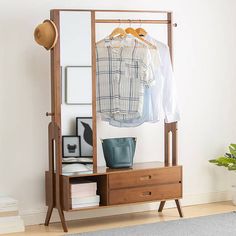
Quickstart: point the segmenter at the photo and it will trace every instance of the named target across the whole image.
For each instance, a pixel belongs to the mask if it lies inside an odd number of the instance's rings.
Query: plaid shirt
[[[96,48],[96,62],[97,90],[97,112],[102,114],[105,117],[111,117],[117,120],[127,120],[140,117],[142,114],[143,108],[144,86],[151,86],[154,81],[154,78],[151,65],[151,58],[149,50],[147,46],[133,38],[126,37],[126,38],[115,40],[105,39],[97,43]],[[119,48],[112,45],[115,43],[120,43]]]

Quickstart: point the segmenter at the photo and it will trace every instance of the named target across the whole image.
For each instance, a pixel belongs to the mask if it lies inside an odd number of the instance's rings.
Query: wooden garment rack
[[[147,163],[135,164],[132,169],[109,169],[97,166],[97,144],[96,121],[96,57],[95,53],[96,39],[96,24],[103,23],[131,23],[154,24],[162,24],[167,26],[167,36],[172,62],[173,62],[172,32],[175,25],[173,22],[173,13],[168,11],[110,10],[87,10],[65,9],[56,9],[50,11],[50,17],[57,27],[59,34],[58,40],[55,46],[51,51],[51,112],[47,112],[46,116],[51,116],[51,121],[48,129],[49,170],[45,172],[46,182],[46,203],[48,209],[44,225],[48,226],[54,207],[58,210],[63,229],[66,233],[68,230],[64,214],[64,211],[74,211],[79,209],[72,209],[71,202],[71,191],[70,193],[71,182],[75,179],[84,179],[96,181],[98,186],[98,193],[101,198],[100,206],[92,208],[80,209],[78,210],[95,209],[119,206],[126,204],[134,204],[153,201],[160,201],[159,212],[163,210],[166,200],[175,200],[180,217],[183,217],[179,201],[182,197],[182,166],[178,166],[177,149],[177,122],[164,124],[164,161]],[[92,72],[92,87],[93,145],[93,174],[65,176],[62,172],[62,144],[61,121],[61,103],[62,99],[61,95],[62,83],[61,85],[60,44],[60,11],[91,12]],[[96,19],[96,13],[100,12],[153,13],[160,13],[165,14],[166,19],[154,19],[150,20],[136,19]]]

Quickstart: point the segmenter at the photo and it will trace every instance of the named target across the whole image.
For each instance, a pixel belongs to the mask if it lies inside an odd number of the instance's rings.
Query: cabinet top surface
[[[69,175],[62,175],[64,176],[71,177],[69,178],[84,176],[103,175],[115,173],[124,172],[130,172],[135,171],[149,169],[162,168],[166,168],[181,167],[179,166],[173,166],[171,165],[167,166],[162,162],[147,162],[143,163],[135,163],[132,168],[124,168],[114,169],[108,168],[104,166],[100,167],[98,167],[95,169],[90,173],[73,173]]]

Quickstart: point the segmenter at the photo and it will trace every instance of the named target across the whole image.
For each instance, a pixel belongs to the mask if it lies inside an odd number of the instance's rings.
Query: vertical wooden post
[[[165,151],[165,164],[166,166],[170,165],[170,139],[169,135],[171,131],[172,135],[172,165],[177,165],[177,122],[172,122],[174,123],[165,123],[164,139],[165,145],[164,149]],[[173,14],[172,12],[168,12],[167,15],[167,19],[169,22],[167,27],[168,39],[168,44],[170,52],[170,55],[172,63],[172,68],[173,66]]]
[[[92,53],[92,116],[93,122],[92,120],[93,134],[93,170],[96,171],[97,167],[97,127],[96,122],[97,124],[96,113],[96,34],[95,11],[91,11],[91,31]]]
[[[45,221],[45,225],[48,225],[49,223],[52,212],[54,205],[58,210],[58,211],[64,231],[68,232],[63,211],[61,205],[62,207],[61,200],[61,187],[60,180],[62,172],[62,153],[61,122],[61,81],[60,58],[60,33],[59,14],[59,10],[50,10],[50,18],[55,24],[57,28],[58,32],[58,38],[57,42],[55,46],[51,51],[51,110],[50,114],[52,114],[52,124],[49,131],[50,132],[49,137],[49,152],[50,150],[49,159],[51,159],[49,166],[49,171],[50,181],[52,182],[52,186],[53,192],[53,196],[51,196],[46,218]],[[55,177],[55,182],[54,179],[54,171],[56,172]],[[54,164],[54,154],[56,158]],[[55,149],[54,146],[54,141],[55,139]]]
[[[169,166],[171,164],[173,165],[177,165],[178,160],[177,159],[177,122],[172,122],[174,123],[165,123],[164,128],[164,158],[165,166]],[[167,28],[168,44],[170,52],[170,55],[172,63],[172,68],[173,66],[173,33],[172,35],[173,27],[173,16],[172,12],[168,12],[167,15],[167,19],[169,22]],[[175,200],[177,206],[180,217],[182,217],[182,210],[181,212],[180,204],[178,199]],[[161,201],[158,211],[158,212],[162,212],[163,209],[165,204],[165,201]],[[171,133],[172,134],[171,138],[172,156],[172,160],[170,164],[170,134]]]
[[[167,26],[168,42],[169,49],[170,51],[170,55],[172,63],[172,68],[173,66],[173,31],[172,33],[173,29],[173,14],[172,12],[168,12],[167,15],[167,19],[169,22]]]
[[[178,138],[177,133],[178,128],[177,127],[177,122],[173,122],[175,123],[172,123],[172,128],[171,126],[172,134],[172,165],[176,166],[178,163],[178,155],[177,142]]]
[[[171,133],[172,134],[171,138],[172,136],[171,142],[172,140],[172,162],[171,164],[174,166],[178,164],[177,151],[177,122],[174,122],[170,123],[165,123],[165,134],[164,132],[165,138],[164,136],[165,142],[165,164],[166,166],[170,165],[170,140],[169,134]],[[172,68],[173,66],[173,14],[172,12],[168,12],[167,15],[167,19],[169,20],[168,29],[168,44],[170,52],[171,61],[172,63]],[[184,217],[183,216],[180,204],[179,199],[175,199],[175,201],[180,217]],[[159,212],[161,212],[162,211],[165,203],[165,201],[163,201],[160,203]]]
[[[54,129],[53,122],[50,122],[49,126],[48,127],[48,145],[49,163],[49,186],[51,187],[45,190],[48,191],[49,201],[48,209],[45,221],[45,226],[48,226],[49,224],[53,209],[55,205],[54,199],[55,195],[54,186],[54,146],[53,142],[54,138]]]

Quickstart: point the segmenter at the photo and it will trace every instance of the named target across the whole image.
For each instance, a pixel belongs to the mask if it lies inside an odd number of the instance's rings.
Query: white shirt
[[[156,82],[156,86],[150,88],[151,90],[152,101],[153,113],[153,122],[156,122],[160,120],[164,119],[166,123],[169,123],[179,121],[180,119],[179,111],[177,103],[175,79],[174,78],[171,61],[169,47],[165,44],[153,38],[147,34],[146,39],[157,47],[159,51],[161,61],[161,65],[160,70],[158,69],[153,73],[158,74],[158,81]]]

